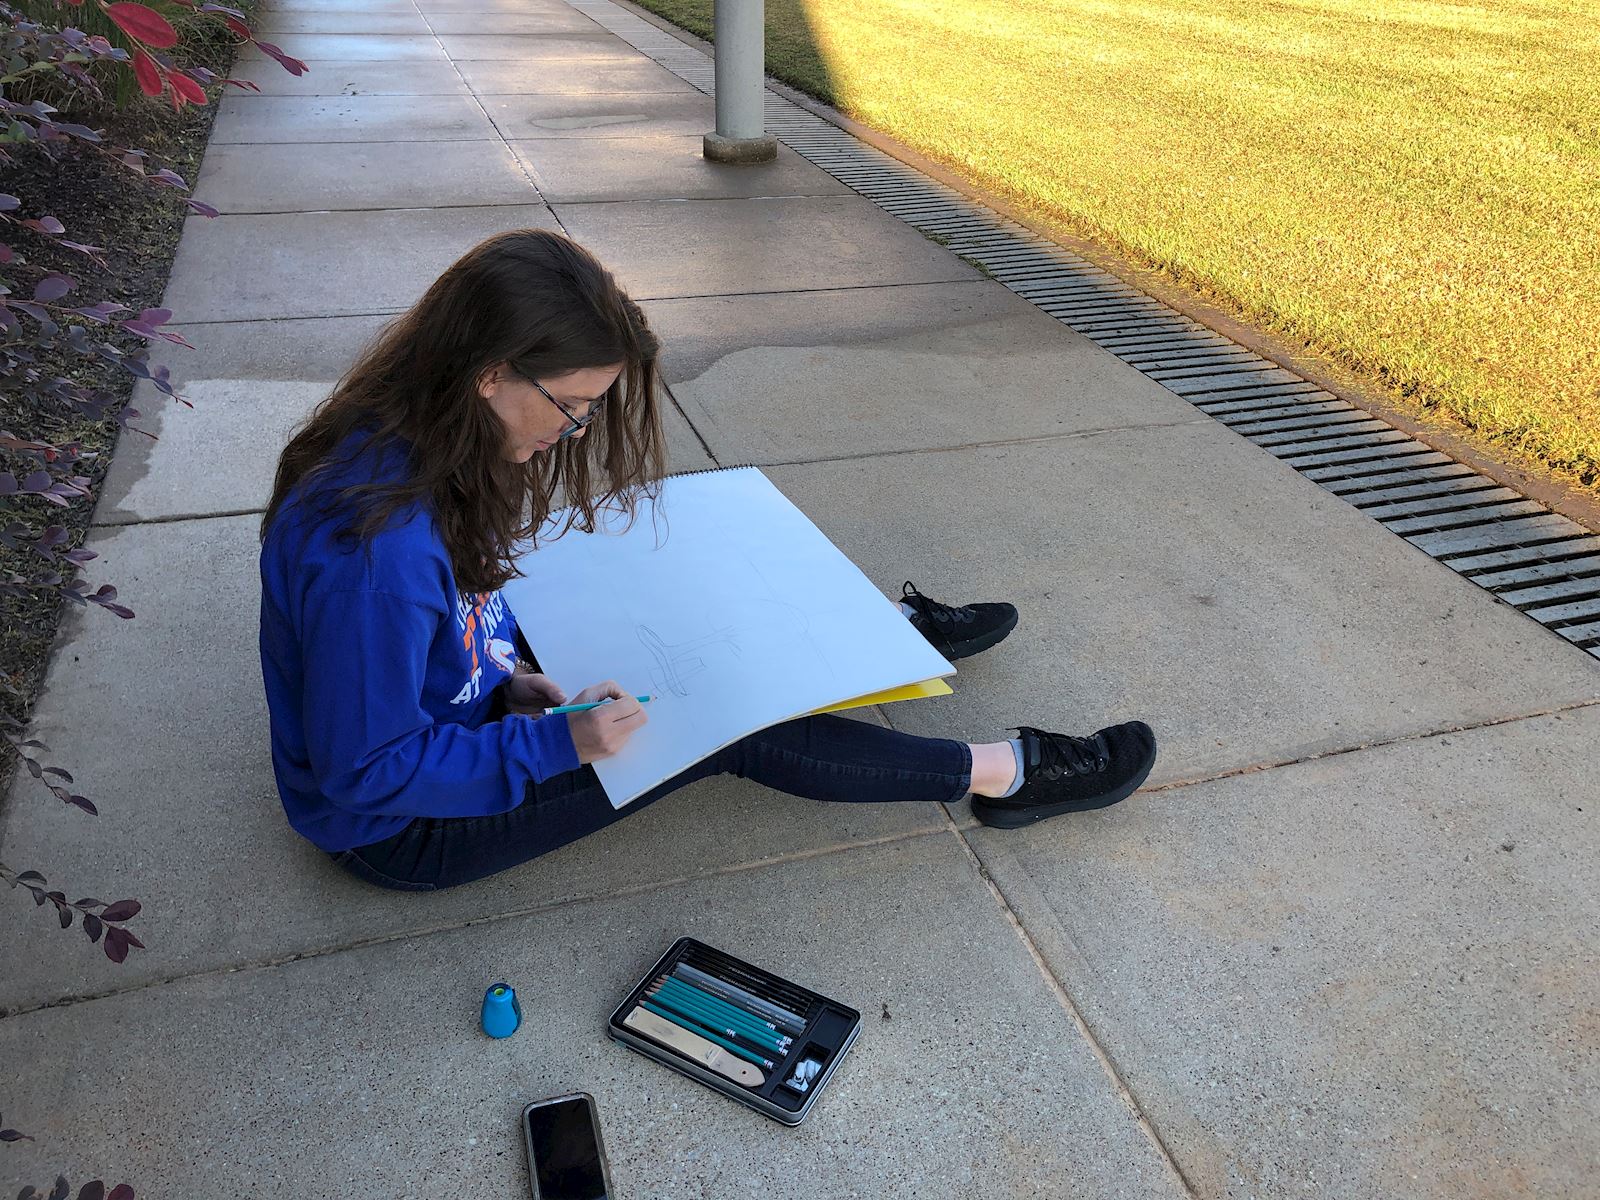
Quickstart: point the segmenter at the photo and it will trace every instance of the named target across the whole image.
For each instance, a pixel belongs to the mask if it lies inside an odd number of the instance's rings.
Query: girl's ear
[[[478,377],[476,386],[481,398],[488,400],[492,399],[497,386],[503,379],[505,374],[503,362],[485,369]]]

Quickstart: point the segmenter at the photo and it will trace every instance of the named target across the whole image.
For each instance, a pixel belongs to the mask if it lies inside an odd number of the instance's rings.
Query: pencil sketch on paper
[[[732,629],[715,630],[710,634],[685,642],[668,644],[650,627],[642,624],[636,627],[639,640],[656,660],[656,669],[651,673],[658,689],[682,697],[690,695],[686,681],[706,667],[706,661],[698,652],[717,645],[725,645],[736,658],[740,653],[740,645]]]
[[[749,646],[769,646],[776,642],[794,648],[803,645],[816,660],[825,663],[825,656],[809,635],[809,622],[802,609],[781,601],[760,599],[746,602],[732,624],[721,624],[706,634],[670,643],[654,627],[642,623],[635,626],[638,639],[655,661],[650,674],[659,692],[685,697],[691,695],[690,679],[704,671],[729,667],[734,659],[743,659]]]

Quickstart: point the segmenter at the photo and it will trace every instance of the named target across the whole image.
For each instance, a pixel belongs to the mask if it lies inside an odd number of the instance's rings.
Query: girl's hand
[[[524,715],[536,715],[546,708],[558,706],[567,703],[563,689],[547,676],[537,673],[526,672],[514,674],[504,685],[506,706],[509,712]]]
[[[582,690],[570,703],[594,703],[608,699],[612,702],[587,711],[568,715],[569,727],[581,763],[588,763],[612,756],[621,750],[631,736],[647,722],[642,704],[632,695],[626,692],[615,681],[607,681]]]

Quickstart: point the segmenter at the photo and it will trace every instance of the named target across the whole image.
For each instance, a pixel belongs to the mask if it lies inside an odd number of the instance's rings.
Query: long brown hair
[[[601,507],[632,512],[639,496],[650,493],[665,469],[656,362],[660,347],[642,312],[592,254],[557,232],[531,229],[502,233],[483,242],[446,270],[417,303],[378,335],[283,451],[261,530],[263,539],[291,490],[304,483],[308,500],[342,444],[405,448],[411,469],[404,482],[355,485],[315,496],[313,512],[340,522],[340,533],[365,544],[402,508],[421,501],[433,515],[462,592],[495,591],[517,574],[512,556],[517,544],[541,532],[554,537],[573,527],[590,532]],[[523,465],[505,460],[505,427],[478,391],[479,377],[501,362],[525,379],[544,379],[621,362],[624,367],[585,437],[564,439]],[[543,529],[559,497],[570,507],[559,528]]]

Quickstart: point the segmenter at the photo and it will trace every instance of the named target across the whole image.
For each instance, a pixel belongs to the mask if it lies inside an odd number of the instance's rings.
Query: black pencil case
[[[802,1122],[860,1031],[861,1017],[856,1010],[686,936],[675,943],[608,1018],[608,1034],[633,1049],[788,1126]],[[665,1007],[670,1001],[651,990],[665,975],[714,991],[720,981],[726,997],[749,996],[771,1008],[738,1000],[764,1022],[772,1019],[780,1038],[789,1037],[786,1049],[765,1049],[721,1026],[715,1017],[702,1020]],[[704,1045],[724,1049],[720,1059],[708,1053],[705,1059],[653,1039],[643,1026],[659,1026],[663,1020],[689,1030]],[[731,1052],[742,1062],[761,1057],[771,1068],[749,1063],[764,1078],[754,1086],[736,1081],[723,1072],[730,1069],[750,1074],[727,1056]],[[722,1064],[722,1072],[707,1064],[712,1060]],[[780,1010],[799,1020],[775,1016]]]

